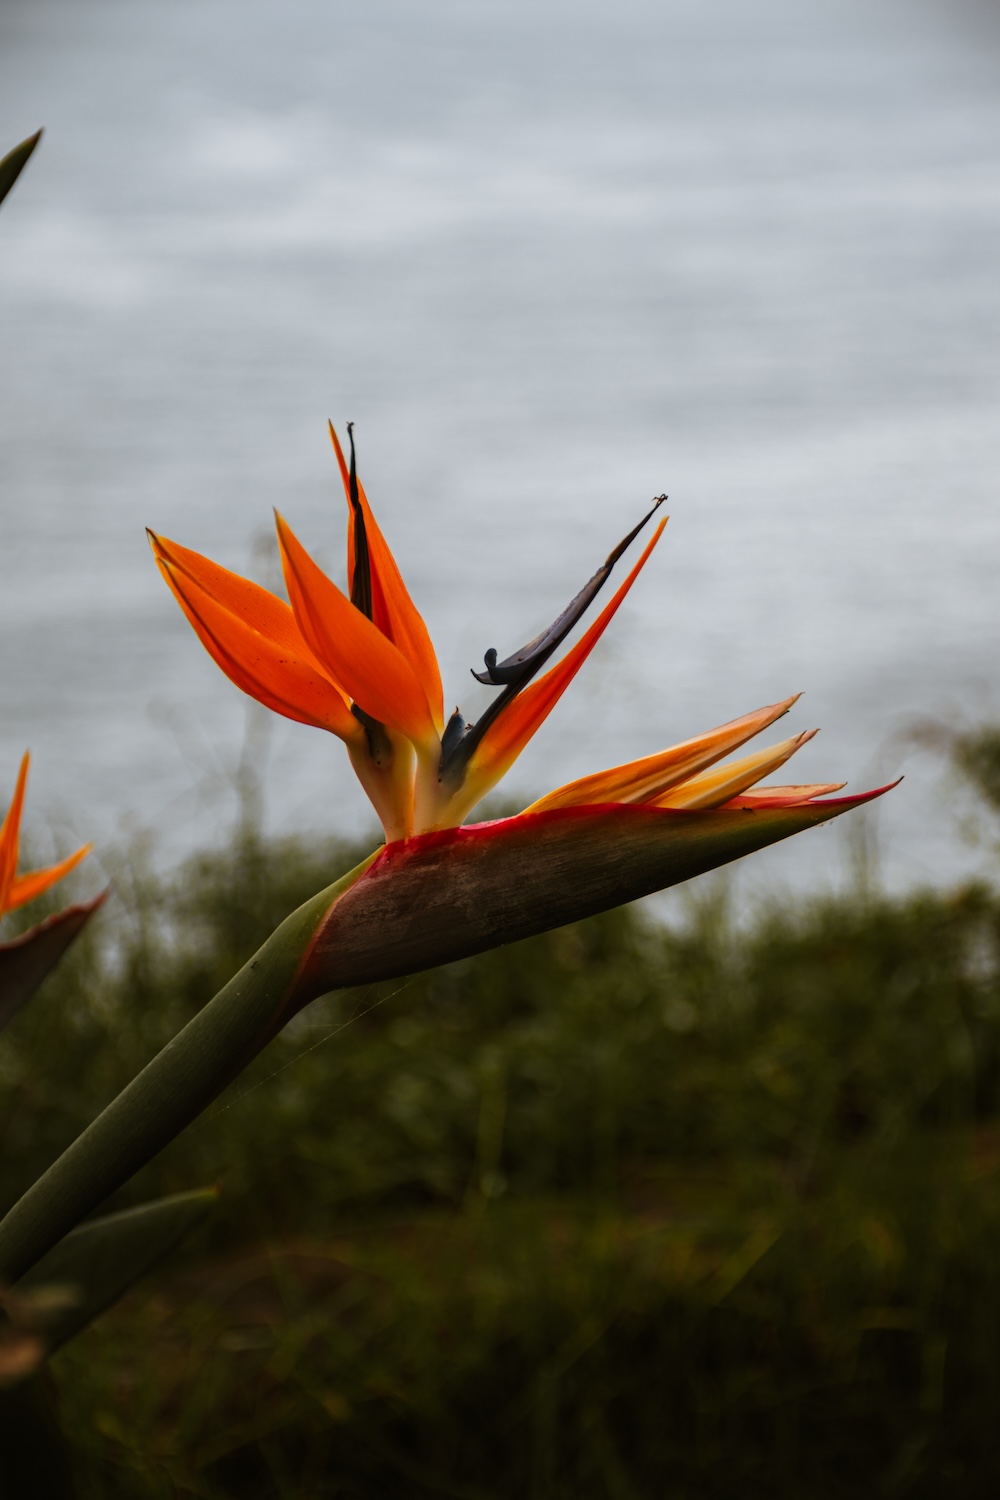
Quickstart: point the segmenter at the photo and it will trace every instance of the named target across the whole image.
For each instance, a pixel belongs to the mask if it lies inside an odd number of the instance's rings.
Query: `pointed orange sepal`
[[[20,765],[14,794],[0,830],[0,916],[9,909],[10,895],[15,882],[19,848],[20,826],[31,754],[25,751]]]
[[[400,651],[412,667],[423,688],[438,732],[442,730],[444,722],[443,692],[438,661],[428,630],[406,587],[392,553],[373,515],[360,479],[357,486],[367,542],[371,576],[373,623]],[[350,510],[350,474],[335,428],[329,423],[329,432],[335,452]],[[351,513],[348,528],[348,586],[353,586],[355,560],[354,519]]]
[[[537,812],[563,807],[593,805],[606,802],[639,803],[649,802],[723,757],[769,726],[788,711],[800,695],[796,694],[779,703],[767,706],[656,754],[585,777],[556,789],[531,805],[526,812]]]
[[[352,744],[364,734],[342,690],[325,675],[300,633],[290,608],[270,592],[185,548],[149,533],[151,545],[163,576],[209,654],[237,687],[269,708],[290,719],[325,729]]]
[[[4,910],[9,911],[14,910],[26,904],[45,892],[78,865],[91,851],[92,845],[88,843],[63,860],[48,868],[32,872],[14,879],[9,888]]]
[[[807,731],[732,762],[717,766],[688,780],[654,800],[653,805],[663,808],[701,810],[719,807],[747,790],[763,777],[780,767],[804,744],[814,737],[817,731]]]
[[[276,523],[286,583],[296,621],[311,650],[366,714],[422,746],[438,739],[424,689],[408,660],[320,569],[279,514]]]
[[[65,859],[49,867],[18,877],[16,872],[19,852],[20,827],[31,755],[26,751],[22,758],[14,793],[0,832],[0,916],[26,904],[49,889],[80,863],[90,851],[92,846],[87,844]]]
[[[227,569],[201,554],[147,530],[151,546],[159,564],[186,575],[201,592],[253,630],[319,668],[303,638],[288,604],[262,586]]]

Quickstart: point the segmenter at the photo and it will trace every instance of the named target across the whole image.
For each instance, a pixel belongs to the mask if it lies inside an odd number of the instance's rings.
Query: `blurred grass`
[[[986,884],[892,899],[870,893],[778,907],[737,928],[719,882],[697,885],[686,925],[664,929],[630,909],[397,984],[319,1001],[279,1038],[226,1097],[129,1187],[135,1200],[221,1178],[225,1206],[197,1243],[54,1361],[62,1420],[81,1459],[82,1500],[104,1495],[480,1497],[993,1496],[1000,1484],[1000,1452],[993,1438],[1000,1383],[1000,896]],[[358,851],[262,841],[246,823],[230,849],[191,861],[169,879],[139,868],[119,877],[117,907],[12,1026],[1,1061],[5,1200],[9,1201],[218,987],[287,911],[356,860]],[[983,733],[950,749],[990,811],[1000,755]]]

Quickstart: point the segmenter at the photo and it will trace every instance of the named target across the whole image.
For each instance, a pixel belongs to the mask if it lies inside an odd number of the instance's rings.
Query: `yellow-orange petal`
[[[526,811],[539,812],[561,807],[596,805],[609,802],[640,803],[652,801],[672,787],[688,779],[732,751],[769,726],[788,711],[800,695],[796,694],[783,701],[752,712],[711,731],[650,756],[585,777],[556,789],[531,805]]]
[[[476,800],[500,779],[550,713],[585,661],[628,593],[662,535],[666,520],[660,522],[642,554],[609,603],[580,639],[557,664],[523,691],[489,728],[471,758],[467,774],[468,792],[460,788],[455,800],[468,801],[468,795],[475,794]]]
[[[26,751],[22,758],[14,793],[0,831],[0,916],[9,909],[10,892],[15,880],[19,848],[19,836],[28,772],[30,764],[30,753]]]
[[[762,778],[785,763],[798,749],[816,734],[817,730],[810,730],[733,762],[721,765],[692,778],[655,799],[651,805],[659,807],[697,810],[718,807],[741,794]]]
[[[88,843],[63,860],[48,868],[28,873],[13,880],[7,896],[6,910],[14,910],[26,904],[45,892],[78,865],[91,851],[92,845]]]
[[[421,683],[439,734],[444,726],[443,690],[437,658],[428,630],[406,587],[392,553],[373,515],[363,487],[358,480],[358,496],[364,520],[371,574],[373,622],[397,647],[410,664]],[[336,432],[330,422],[329,431],[350,508],[350,473]],[[352,516],[348,528],[348,578],[352,586],[354,567],[354,525]]]
[[[365,713],[422,746],[438,738],[422,683],[403,654],[342,592],[320,569],[279,514],[276,519],[285,579],[296,620],[311,650]]]
[[[241,690],[274,711],[290,719],[327,730],[352,743],[364,734],[341,689],[323,674],[308,647],[295,630],[295,638],[301,642],[298,651],[251,626],[206,592],[188,571],[170,564],[161,550],[156,553],[161,572],[205,648],[225,674]],[[287,614],[294,628],[290,609]]]
[[[846,783],[829,784],[811,784],[763,787],[757,787],[723,804],[727,808],[741,808],[748,809],[771,808],[776,809],[797,807],[843,789]]]

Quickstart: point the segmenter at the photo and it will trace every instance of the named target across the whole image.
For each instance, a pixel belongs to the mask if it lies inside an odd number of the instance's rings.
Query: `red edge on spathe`
[[[0,950],[13,951],[26,948],[39,936],[78,918],[85,921],[101,907],[111,893],[110,885],[93,897],[87,900],[75,903],[45,918],[14,938],[0,942]]]
[[[386,845],[360,880],[367,879],[388,860],[449,845],[473,841],[483,843],[514,830],[527,830],[563,821],[579,821],[606,814],[646,816],[657,814],[666,819],[683,819],[693,816],[703,817],[706,811],[725,813],[735,818],[755,816],[770,809],[735,808],[695,809],[657,808],[644,804],[606,802],[539,812],[517,814],[510,817],[420,834]],[[798,808],[847,810],[877,799],[901,783],[902,775],[894,781],[867,792],[815,800],[796,804]]]

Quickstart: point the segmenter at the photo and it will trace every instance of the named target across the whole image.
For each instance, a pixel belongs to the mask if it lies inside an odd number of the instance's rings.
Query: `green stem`
[[[247,964],[142,1071],[23,1196],[0,1223],[0,1281],[12,1284],[96,1207],[180,1133],[233,1080],[313,994],[301,993],[295,981],[315,933],[334,903],[368,866],[368,860],[288,916]]]

